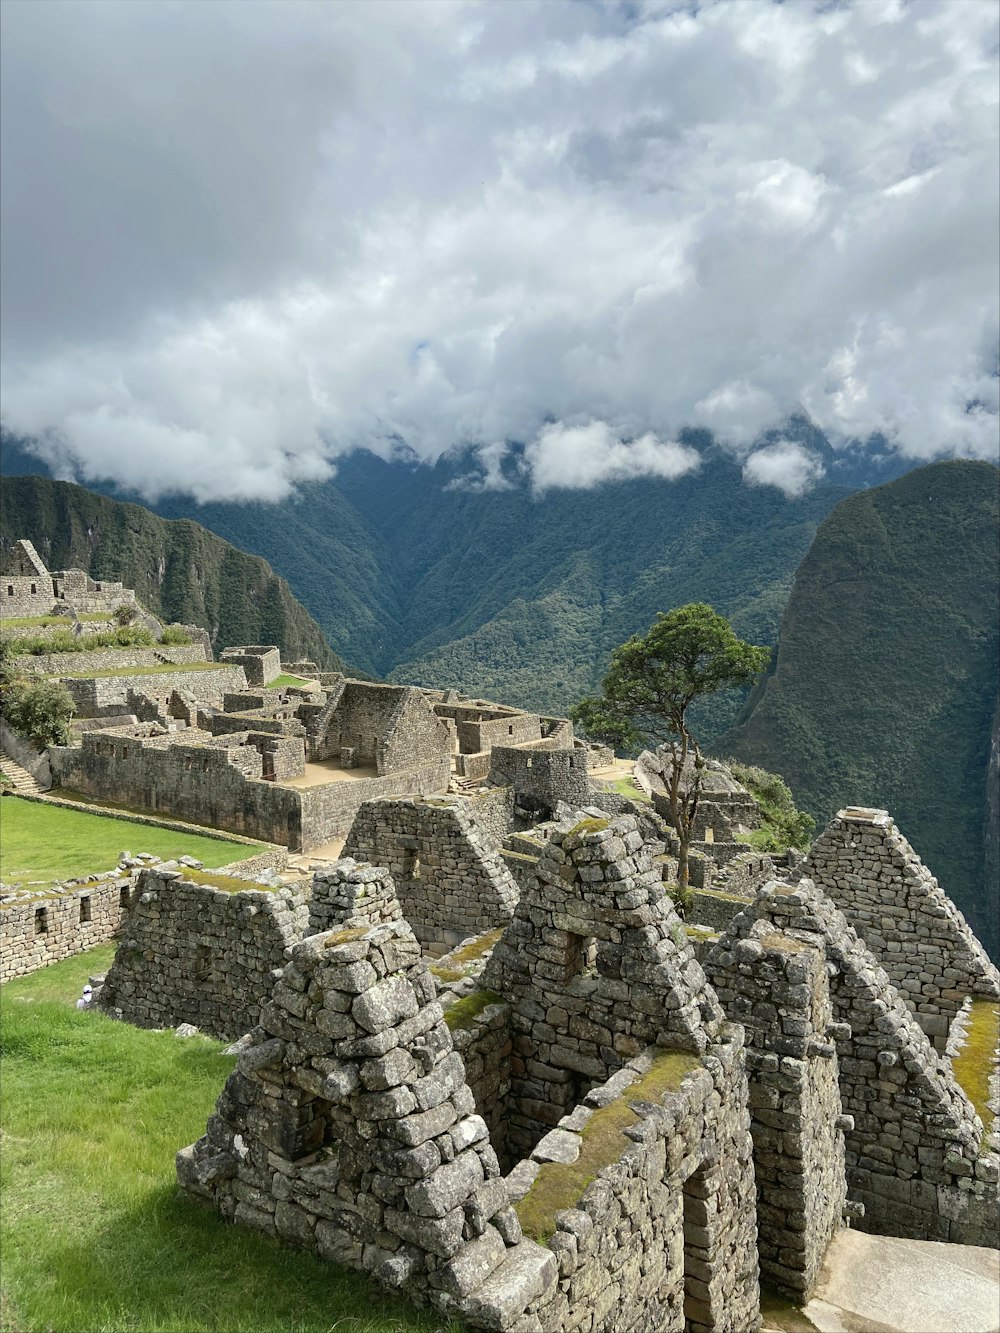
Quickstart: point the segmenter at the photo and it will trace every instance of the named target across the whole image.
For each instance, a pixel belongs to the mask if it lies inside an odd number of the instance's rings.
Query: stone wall
[[[70,888],[56,888],[32,895],[6,897],[0,904],[0,984],[107,942],[117,935],[128,913],[133,880],[127,873],[113,871],[88,883]]]
[[[767,939],[777,933],[824,952],[835,1022],[825,1057],[836,1061],[844,1128],[849,1207],[861,1228],[879,1234],[998,1247],[997,1183],[1000,1159],[984,1142],[984,1129],[968,1098],[956,1080],[949,1060],[936,1052],[883,969],[840,911],[808,878],[793,886],[773,882],[763,887],[752,904],[738,916],[705,963],[710,973],[729,972],[735,965],[761,958]]]
[[[510,1063],[512,1049],[509,1006],[488,995],[474,992],[466,1014],[459,1000],[449,1005],[442,996],[445,1020],[450,1029],[455,1050],[461,1055],[465,1067],[466,1079],[475,1101],[476,1110],[488,1127],[491,1143],[500,1161],[507,1158],[507,1112],[511,1082]],[[477,1006],[481,1001],[486,1001],[481,1009]]]
[[[309,913],[302,895],[286,885],[272,891],[217,872],[203,872],[206,882],[193,879],[197,873],[165,864],[141,872],[130,918],[98,1001],[102,1010],[143,1028],[173,1027],[186,1022],[217,1038],[230,1040],[242,1036],[258,1022],[261,1006],[271,994],[274,969],[284,967],[284,950],[303,938]]]
[[[177,670],[145,674],[102,676],[78,679],[61,677],[63,683],[73,697],[76,714],[84,719],[115,711],[133,712],[130,701],[136,695],[148,692],[155,697],[177,690],[197,704],[220,707],[224,691],[240,687],[243,679],[242,668],[218,666],[208,670],[185,671],[181,665]],[[56,666],[55,673],[71,670],[68,666]]]
[[[211,656],[201,643],[186,645],[159,645],[112,648],[86,649],[76,652],[66,652],[21,656],[17,666],[26,674],[55,675],[66,673],[96,672],[134,667],[152,667],[169,663],[184,664],[211,661]],[[145,676],[144,681],[159,684],[155,677]],[[225,688],[232,689],[239,687],[229,683]]]
[[[338,677],[325,703],[317,707],[315,716],[309,720],[310,755],[317,760],[344,758],[344,751],[351,751],[353,763],[374,766],[379,776],[388,775],[446,760],[450,768],[451,743],[447,728],[435,715],[430,704],[418,688],[348,680]]]
[[[344,849],[345,855],[389,868],[403,912],[421,943],[430,953],[443,953],[465,939],[509,921],[517,898],[517,886],[491,839],[477,824],[473,806],[459,796],[433,799],[374,800],[359,808]]]
[[[26,576],[8,574],[0,576],[0,617],[5,618],[44,616],[51,613],[55,600],[55,596],[51,578],[34,574]]]
[[[599,1091],[525,1163],[519,1180],[503,1177],[417,944],[404,921],[312,936],[296,946],[219,1100],[204,1137],[177,1155],[180,1186],[236,1223],[281,1237],[330,1261],[358,1268],[475,1329],[683,1330],[736,1330],[752,1332],[759,1326],[750,1145],[739,1031],[726,1028],[704,1057],[690,1057],[631,1112],[622,1106],[629,1083],[675,1057],[654,1051]],[[557,1209],[545,1245],[524,1234],[519,1215],[538,1221],[538,1190],[588,1138],[584,1122],[604,1114],[627,1132],[608,1141],[593,1184],[565,1195],[576,1207]],[[516,1212],[508,1202],[516,1187],[522,1196]]]
[[[488,782],[493,787],[514,787],[519,804],[537,810],[539,820],[549,818],[560,800],[576,807],[590,803],[591,784],[588,772],[586,750],[577,748],[553,750],[534,749],[526,750],[497,744],[492,750]]]
[[[386,867],[357,862],[348,856],[314,873],[309,907],[308,934],[315,934],[334,929],[367,928],[400,919],[402,914],[393,881]]]
[[[654,1043],[695,1052],[703,1051],[724,1017],[665,890],[650,846],[645,844],[636,815],[614,820],[584,819],[572,830],[554,832],[539,856],[534,875],[523,885],[515,915],[484,970],[481,983],[511,1004],[513,1040],[511,1111],[507,1130],[512,1151],[522,1155],[597,1083],[602,1082],[646,1046]]]
[[[225,648],[220,655],[220,660],[242,667],[249,685],[254,686],[265,686],[281,674],[281,661],[279,648],[273,645],[244,645]]]
[[[183,741],[174,736],[145,740],[116,732],[85,733],[78,747],[50,747],[54,775],[59,784],[98,798],[169,815],[297,849],[302,837],[302,793],[261,779],[264,759],[253,745],[239,744],[241,737],[227,737],[228,749],[203,733],[183,733]]]
[[[776,932],[710,955],[705,967],[729,1018],[744,1025],[757,1195],[758,1251],[762,1276],[801,1302],[811,1292],[832,1234],[841,1227],[846,1197],[844,1130],[835,1048],[829,1039],[839,1031],[834,1024],[825,951]]]
[[[308,851],[347,834],[360,807],[367,802],[380,798],[406,795],[429,796],[446,791],[450,775],[450,761],[445,757],[436,761],[391,775],[337,782],[321,786],[307,787],[292,793],[301,803],[301,850]]]
[[[52,783],[52,775],[49,757],[46,752],[39,752],[23,737],[11,728],[4,719],[0,717],[0,754],[7,756],[31,775],[43,791],[47,791]]]
[[[966,996],[1000,997],[1000,974],[956,908],[884,810],[842,809],[814,844],[802,869],[838,906],[884,968],[920,1024],[940,1050],[945,1048],[949,1029]]]

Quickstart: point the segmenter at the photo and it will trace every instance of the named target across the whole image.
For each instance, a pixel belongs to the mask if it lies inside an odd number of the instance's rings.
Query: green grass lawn
[[[0,1242],[2,1246],[2,1327],[10,1333],[169,1333],[280,1330],[284,1333],[422,1333],[443,1328],[441,1316],[415,1310],[358,1275],[228,1224],[179,1193],[174,1178],[174,1153],[201,1135],[234,1060],[222,1054],[224,1044],[202,1037],[179,1041],[172,1033],[143,1031],[72,1007],[88,975],[109,966],[111,946],[86,953],[7,984],[0,991],[0,1052],[3,1068]]]
[[[641,787],[632,779],[628,777],[622,777],[601,785],[603,785],[631,800],[651,803],[651,799]]]
[[[256,845],[224,841],[200,836],[31,801],[8,795],[0,799],[0,872],[6,882],[59,880],[115,868],[120,851],[147,852],[166,859],[188,854],[213,868],[252,856],[260,849]]]
[[[309,680],[285,673],[283,673],[268,683],[267,688],[276,688],[278,689],[292,687],[299,688],[318,685],[318,682]]]

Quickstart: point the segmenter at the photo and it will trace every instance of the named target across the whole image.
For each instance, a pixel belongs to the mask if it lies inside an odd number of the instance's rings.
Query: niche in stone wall
[[[48,933],[48,909],[44,907],[35,908],[34,921],[34,932],[36,936]]]
[[[126,910],[130,907],[130,894],[128,885],[122,885],[119,891],[119,905],[121,909]]]
[[[79,918],[80,924],[86,924],[92,922],[92,901],[90,896],[82,896],[79,901]]]
[[[565,980],[570,981],[575,977],[594,970],[597,962],[597,943],[595,937],[578,935],[566,932],[564,960]]]

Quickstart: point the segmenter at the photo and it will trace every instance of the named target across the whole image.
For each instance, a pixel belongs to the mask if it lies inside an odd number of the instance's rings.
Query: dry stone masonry
[[[301,893],[285,885],[270,889],[218,872],[201,872],[168,862],[141,872],[134,905],[100,997],[100,1007],[113,1016],[145,1028],[172,1027],[186,1022],[213,1036],[231,1040],[242,1036],[257,1023],[261,1006],[272,990],[272,971],[283,966],[285,949],[303,938],[309,912]]]
[[[392,876],[403,912],[422,945],[431,953],[444,953],[468,937],[510,921],[518,895],[517,885],[486,830],[481,827],[469,802],[460,797],[418,798],[367,802],[358,812],[344,848],[345,855],[387,867]]]
[[[944,1050],[950,1026],[967,996],[1000,999],[1000,974],[962,916],[885,811],[851,808],[842,810],[813,845],[803,870],[838,906],[884,968],[920,1024],[938,1048]]]

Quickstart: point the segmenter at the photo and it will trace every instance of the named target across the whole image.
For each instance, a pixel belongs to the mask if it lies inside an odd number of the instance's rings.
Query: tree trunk
[[[684,835],[678,832],[679,843],[677,879],[682,895],[689,888],[689,874],[688,851],[689,839]]]

